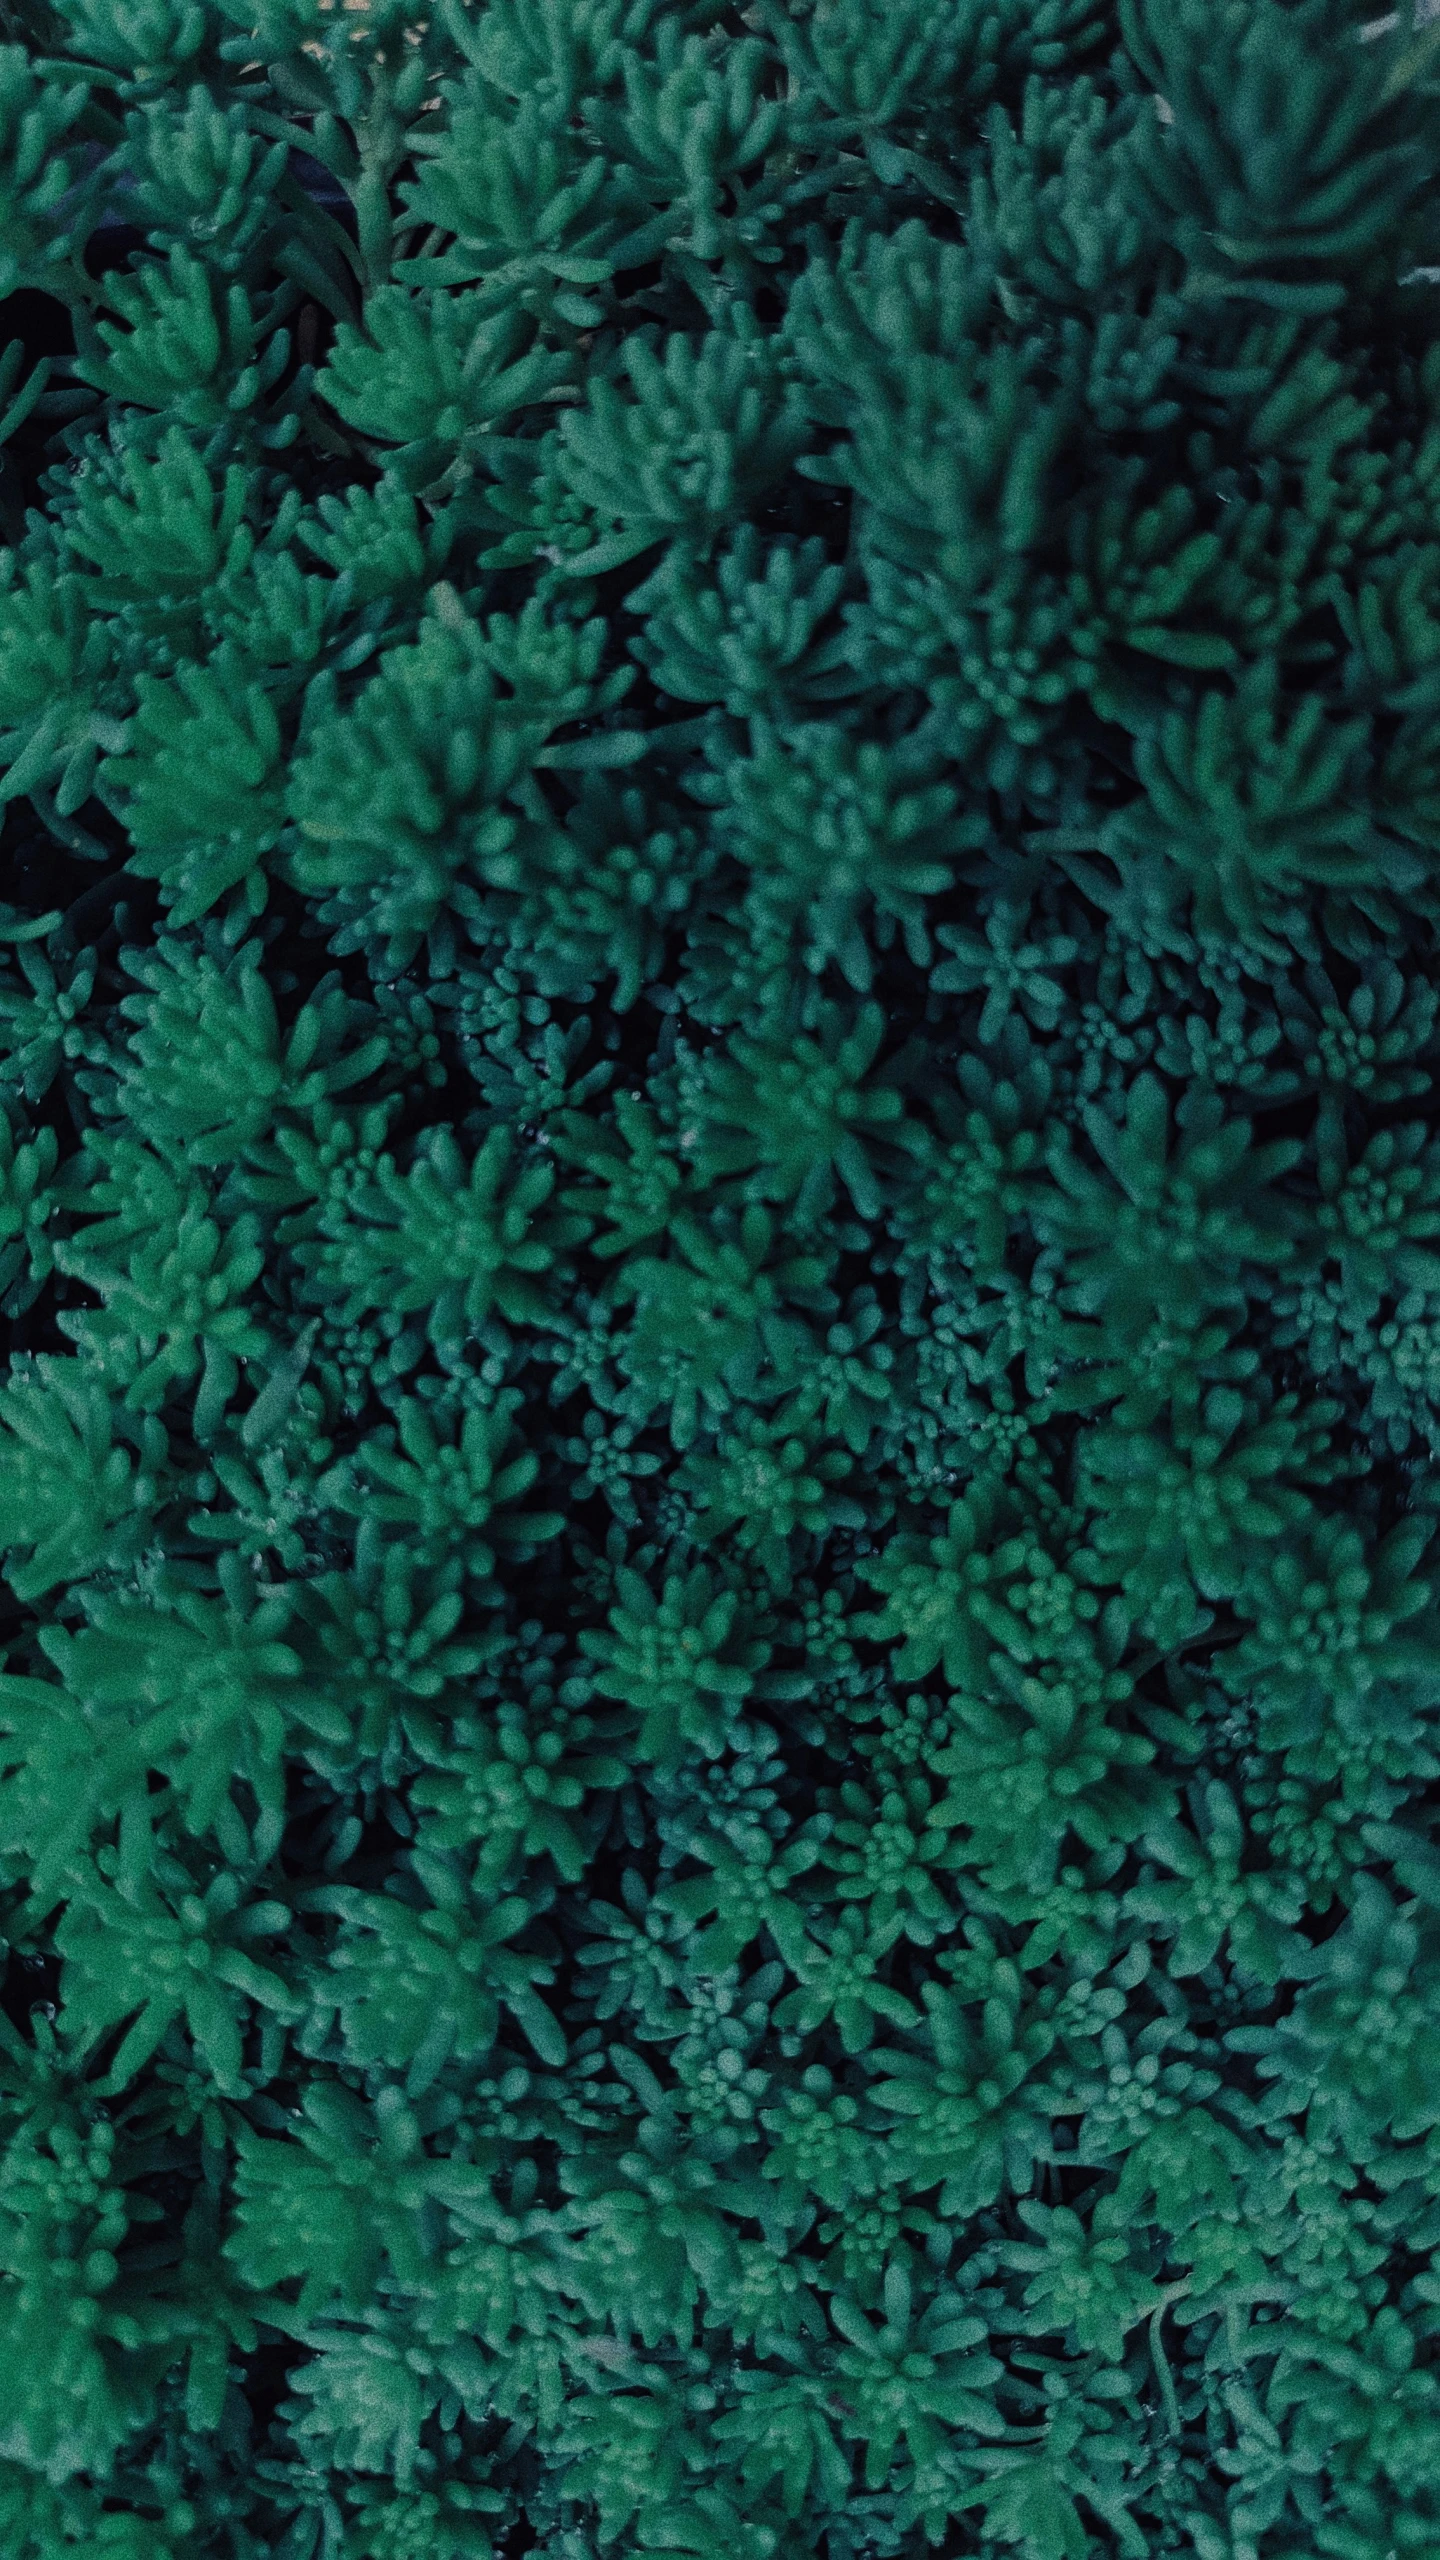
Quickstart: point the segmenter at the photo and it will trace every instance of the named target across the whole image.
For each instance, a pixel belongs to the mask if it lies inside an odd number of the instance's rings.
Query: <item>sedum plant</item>
[[[10,0],[0,11],[0,2316],[0,2547],[24,2560],[1428,2560],[1440,2547],[1440,232],[1440,27],[1412,0],[1380,19],[1336,0]]]

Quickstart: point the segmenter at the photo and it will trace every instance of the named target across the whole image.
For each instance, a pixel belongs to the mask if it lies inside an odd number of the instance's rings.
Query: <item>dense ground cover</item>
[[[388,0],[9,0],[0,60],[0,1287],[9,1337],[0,1403],[0,2539],[10,2560],[624,2560],[953,2560],[1419,2560],[1440,2550],[1440,1041],[1440,407],[1437,32],[1326,0],[439,0],[427,20]]]

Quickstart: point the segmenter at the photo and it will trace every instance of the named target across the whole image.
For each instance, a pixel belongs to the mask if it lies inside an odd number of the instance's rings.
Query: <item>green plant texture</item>
[[[0,0],[0,2425],[0,2554],[34,2560],[1437,2560],[1440,2490],[1440,22],[1310,0]]]

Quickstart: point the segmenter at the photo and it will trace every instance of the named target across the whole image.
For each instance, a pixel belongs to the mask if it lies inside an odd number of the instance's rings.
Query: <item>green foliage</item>
[[[1320,0],[436,0],[13,0],[0,55],[0,1876],[0,2546],[24,2560],[862,2560],[1428,2560],[1440,2546],[1440,1500],[1440,758],[1439,32],[1415,0],[1386,20]]]

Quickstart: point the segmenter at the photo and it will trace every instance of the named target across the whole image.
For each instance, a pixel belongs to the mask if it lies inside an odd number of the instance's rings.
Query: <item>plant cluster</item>
[[[1440,27],[1298,0],[425,0],[8,0],[0,58],[0,1299],[9,1334],[0,1397],[0,2542],[12,2560],[1151,2560],[1425,2560],[1440,2548],[1440,1011]]]

